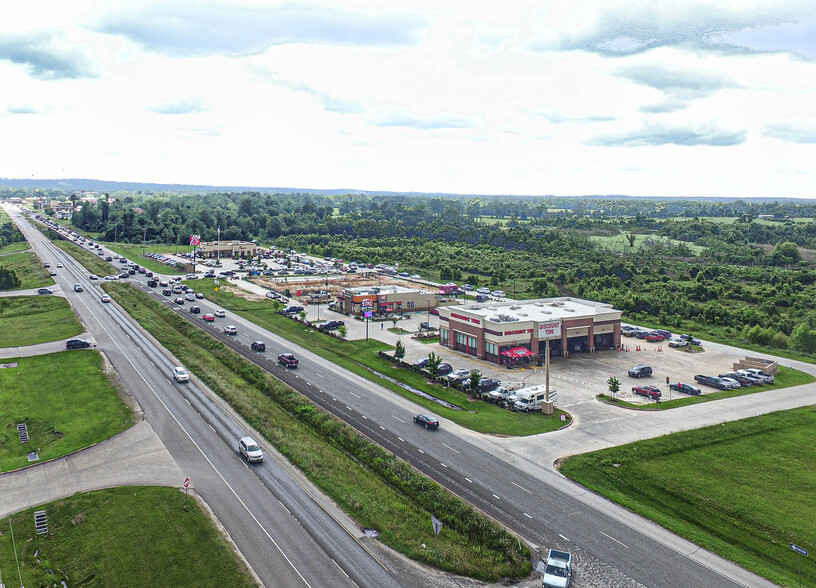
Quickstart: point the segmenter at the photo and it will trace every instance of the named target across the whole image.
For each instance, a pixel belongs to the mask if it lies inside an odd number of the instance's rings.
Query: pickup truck
[[[571,577],[571,561],[572,557],[570,553],[556,550],[550,549],[544,570],[542,584],[544,588],[568,588]]]
[[[283,353],[278,356],[278,362],[284,366],[288,368],[293,368],[297,367],[299,362],[297,358],[293,354],[289,353]]]

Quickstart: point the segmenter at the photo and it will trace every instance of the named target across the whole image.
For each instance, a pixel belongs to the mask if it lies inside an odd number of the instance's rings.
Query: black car
[[[478,391],[481,393],[486,393],[494,390],[499,387],[501,383],[500,381],[492,378],[480,378],[478,385]]]
[[[423,369],[427,367],[429,362],[429,358],[426,357],[413,362],[413,366],[418,368]]]
[[[431,330],[435,330],[435,327],[429,322],[421,322],[419,328],[421,331],[426,330],[430,331]]]
[[[440,363],[438,367],[437,374],[438,377],[445,376],[452,373],[453,369],[452,365],[448,363]]]
[[[344,321],[340,320],[329,320],[319,325],[319,329],[324,331],[335,330],[344,325]]]
[[[251,344],[251,349],[255,351],[261,352],[265,351],[265,343],[262,341],[253,341]]]
[[[437,418],[431,415],[423,414],[419,414],[413,416],[413,422],[422,425],[427,429],[439,429],[439,422]]]
[[[121,279],[128,278],[129,276],[129,274],[127,272],[123,272],[118,275],[118,277]]]
[[[66,348],[70,349],[83,348],[87,348],[91,346],[91,344],[89,341],[82,339],[71,339],[66,342]]]
[[[726,389],[728,387],[726,385],[720,378],[712,376],[698,374],[694,376],[694,380],[698,383],[704,385],[716,388],[720,390]]]
[[[201,310],[199,306],[194,306],[196,305],[189,307],[189,312],[195,314],[200,314]]]
[[[180,297],[176,297],[178,298],[175,298],[174,303],[180,305],[184,305],[184,299]]]
[[[168,297],[172,295],[172,290],[168,288],[165,288],[163,291],[163,295]]]
[[[647,365],[638,365],[631,368],[628,372],[628,376],[638,378],[644,377],[648,377],[652,375],[653,371],[651,367]]]
[[[303,307],[299,306],[288,306],[281,311],[282,314],[287,315],[297,314],[303,311],[304,309]]]
[[[41,288],[37,290],[38,294],[44,294],[48,295],[49,294],[53,294],[53,292],[51,289],[47,288]]]
[[[670,389],[676,391],[691,395],[701,395],[702,392],[700,388],[694,385],[682,383],[670,383]]]

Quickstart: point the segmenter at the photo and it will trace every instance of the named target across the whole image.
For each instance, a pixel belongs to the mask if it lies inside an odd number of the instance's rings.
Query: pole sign
[[[364,310],[372,310],[374,306],[373,301],[369,299],[365,299],[361,301],[361,308]]]
[[[538,327],[538,338],[554,338],[561,337],[561,333],[562,325],[561,321],[549,321],[547,322],[539,322]]]
[[[808,556],[808,551],[792,543],[790,543],[790,548],[794,551],[802,555],[807,556]]]
[[[366,311],[362,314],[364,314],[364,318],[372,318],[373,314],[373,312],[371,311]]]
[[[184,488],[188,488],[190,484],[190,480],[191,481],[189,477],[186,477],[183,482]]]

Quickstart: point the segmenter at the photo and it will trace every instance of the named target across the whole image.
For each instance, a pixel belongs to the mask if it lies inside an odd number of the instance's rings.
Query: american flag
[[[198,246],[201,242],[200,235],[190,235],[190,245]]]

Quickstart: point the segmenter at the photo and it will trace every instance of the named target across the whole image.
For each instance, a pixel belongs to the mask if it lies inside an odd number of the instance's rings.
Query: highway
[[[41,233],[13,213],[13,217],[40,259],[64,264],[57,272],[57,283],[74,308],[99,350],[105,353],[129,391],[140,404],[148,420],[182,470],[190,476],[196,490],[213,511],[263,584],[267,586],[403,586],[403,582],[389,570],[355,537],[342,526],[269,456],[260,464],[247,464],[237,451],[237,440],[246,433],[191,382],[178,385],[170,376],[174,365],[116,304],[102,304],[99,282],[88,280],[88,273],[79,263],[49,242]],[[82,284],[85,292],[75,293],[72,288],[75,283]]]
[[[412,423],[411,417],[420,410],[412,403],[305,350],[233,314],[209,324],[187,311],[190,301],[180,308],[157,289],[146,288],[143,275],[131,280],[233,348],[285,381],[374,441],[410,463],[541,549],[555,547],[573,552],[576,565],[574,586],[772,586],[770,583],[586,491],[561,476],[542,467],[535,470],[535,476],[518,466],[513,455],[503,459],[484,449],[485,438],[445,421],[439,431],[428,431]],[[274,361],[278,353],[292,350],[301,361],[297,370],[285,370]],[[117,312],[117,325],[140,349],[151,344],[138,338],[138,332]],[[201,454],[224,454],[241,466],[228,442],[224,441],[202,448]],[[260,339],[267,343],[266,353],[250,351],[249,342]],[[224,439],[235,439],[239,431],[213,425]],[[195,300],[205,314],[218,308],[207,300]],[[220,331],[229,323],[238,327],[237,336],[227,336]],[[147,363],[140,367],[150,370],[150,358],[161,354],[142,349]],[[171,365],[164,361],[157,377],[167,379]],[[173,453],[173,443],[184,444],[173,436],[164,441]],[[257,532],[257,525],[247,525],[247,541]],[[167,381],[172,389],[182,394],[165,393],[180,397],[186,390]],[[205,418],[200,434],[207,438]],[[379,583],[357,582],[363,585],[388,585]]]

